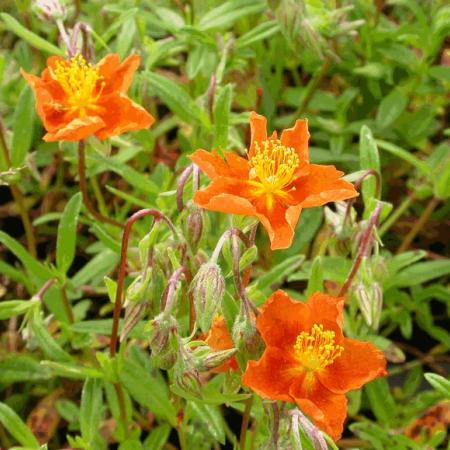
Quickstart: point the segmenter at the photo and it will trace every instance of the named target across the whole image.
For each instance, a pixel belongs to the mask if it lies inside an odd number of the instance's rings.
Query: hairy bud
[[[195,362],[191,352],[180,346],[178,357],[174,367],[174,374],[175,384],[181,389],[197,397],[201,397],[201,388],[202,386],[199,373],[195,366]]]
[[[152,359],[157,366],[166,370],[170,369],[174,364],[177,358],[177,354],[179,346],[178,329],[178,325],[176,319],[170,314],[161,313],[156,318],[151,321],[150,326],[149,343],[152,354]]]
[[[201,266],[194,278],[191,284],[191,292],[193,296],[195,309],[197,320],[201,330],[205,332],[210,329],[213,319],[218,310],[221,305],[224,296],[225,288],[225,281],[220,268],[217,264],[209,262]]]
[[[232,334],[233,340],[239,352],[244,354],[247,359],[258,359],[263,351],[264,344],[256,326],[255,320],[254,320],[241,312],[237,317],[233,326]]]
[[[58,0],[36,0],[35,5],[37,9],[44,17],[48,21],[59,20],[63,20],[66,15],[66,10]]]
[[[186,233],[186,239],[193,247],[197,246],[202,236],[203,228],[203,215],[201,210],[197,207],[193,207],[187,216],[185,225]]]
[[[216,351],[212,351],[209,346],[200,346],[195,349],[192,353],[196,367],[200,372],[210,370],[215,368],[227,361],[236,354],[237,350],[233,348],[224,350]]]
[[[360,309],[365,321],[366,321],[367,325],[376,330],[378,329],[383,303],[383,293],[380,285],[376,282],[372,282],[369,286],[359,282],[355,289],[355,293],[358,303]]]

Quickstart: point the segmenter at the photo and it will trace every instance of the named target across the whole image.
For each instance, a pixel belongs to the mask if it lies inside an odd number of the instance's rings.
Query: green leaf
[[[275,19],[271,21],[265,21],[255,27],[248,32],[236,39],[235,46],[237,48],[243,48],[261,40],[265,39],[279,32],[280,28],[278,23]]]
[[[384,129],[390,126],[403,112],[406,108],[408,103],[408,98],[400,89],[396,88],[391,91],[380,103],[376,119],[377,126]]]
[[[118,160],[112,157],[107,157],[96,151],[88,152],[87,158],[88,160],[103,164],[107,169],[116,173],[126,180],[131,185],[144,192],[150,194],[158,194],[160,191],[157,185],[149,179],[148,175],[144,175],[125,163]]]
[[[259,291],[265,291],[269,292],[274,284],[280,283],[299,268],[299,267],[303,262],[305,258],[303,255],[296,255],[287,258],[283,261],[271,268],[268,272],[261,276],[249,286],[249,293],[255,293]]]
[[[450,259],[444,259],[440,260],[428,261],[415,264],[401,271],[394,280],[396,286],[401,287],[406,287],[415,286],[446,275],[450,274]]]
[[[58,228],[56,250],[56,264],[59,271],[63,274],[65,274],[72,264],[75,254],[78,218],[81,205],[81,193],[78,192],[69,200],[64,209]]]
[[[216,100],[214,110],[214,148],[219,149],[227,149],[228,145],[228,139],[230,115],[232,92],[232,84],[228,84],[222,88],[219,93]]]
[[[433,373],[429,373],[429,372],[424,374],[424,376],[429,383],[438,391],[442,394],[448,399],[450,399],[450,380],[447,379],[440,375]]]
[[[162,424],[152,429],[149,435],[145,440],[143,444],[143,450],[161,450],[167,442],[170,434],[171,428],[168,424]]]
[[[13,409],[4,403],[0,402],[0,421],[4,427],[21,445],[35,449],[39,449],[40,445],[35,436]]]
[[[78,364],[70,363],[62,363],[51,361],[42,361],[41,364],[44,367],[50,369],[51,373],[55,376],[72,379],[78,379],[83,380],[89,377],[92,378],[102,378],[103,374],[101,371],[91,367],[83,367]]]
[[[222,444],[225,444],[225,426],[223,418],[217,406],[213,405],[210,405],[192,401],[188,404],[188,408],[192,409],[192,410],[197,417],[197,420],[203,422],[207,430],[215,440]]]
[[[0,13],[1,18],[5,24],[7,29],[26,41],[32,46],[49,54],[54,55],[64,56],[64,51],[50,43],[46,40],[37,35],[29,30],[23,26],[13,17],[6,13]]]
[[[385,424],[392,424],[397,416],[398,418],[396,404],[390,392],[389,386],[385,378],[379,378],[365,385],[365,390],[367,394],[373,413],[380,423]]]
[[[72,356],[63,350],[61,346],[57,343],[44,326],[42,320],[40,316],[40,312],[36,310],[33,317],[30,321],[32,330],[37,341],[42,350],[46,356],[48,358],[54,361],[61,362],[69,362],[73,360]]]
[[[0,361],[0,385],[7,385],[15,383],[43,380],[47,380],[51,378],[52,374],[47,368],[42,366],[34,359],[28,356],[23,356],[10,356]]]
[[[431,176],[432,174],[430,167],[424,162],[419,159],[411,153],[396,145],[386,141],[382,140],[376,140],[376,142],[380,148],[407,162],[417,168],[423,174],[427,176]]]
[[[305,294],[308,297],[317,292],[323,292],[323,284],[324,280],[323,271],[323,263],[321,257],[317,257],[314,261],[311,268],[311,273],[310,277],[308,281],[308,285]]]
[[[87,378],[84,384],[81,396],[80,413],[80,429],[83,440],[89,444],[89,448],[96,437],[102,420],[103,410],[103,404],[102,381],[96,378]]]
[[[0,230],[0,242],[8,248],[22,263],[26,270],[34,280],[38,279],[41,283],[53,277],[52,273],[49,269],[32,257],[24,247],[14,239],[7,234]]]
[[[371,130],[365,125],[361,128],[359,149],[360,155],[360,166],[362,170],[373,169],[381,176],[379,155],[377,145],[373,137]],[[376,180],[372,175],[363,181],[362,191],[364,202],[366,209],[370,198],[379,198],[376,191]]]
[[[25,313],[35,306],[40,304],[40,300],[9,300],[0,302],[0,320],[5,320],[11,318],[11,317],[20,315]]]
[[[238,19],[247,15],[261,13],[266,7],[265,1],[259,0],[232,0],[221,4],[217,7],[210,10],[202,16],[198,25],[199,29],[203,31],[219,28],[225,29],[233,24]]]
[[[155,91],[156,95],[181,119],[188,123],[202,125],[208,129],[212,126],[206,113],[188,94],[182,87],[170,79],[154,73],[146,72],[143,75],[149,82]]]
[[[13,133],[11,145],[11,160],[13,167],[19,167],[23,165],[27,154],[30,149],[32,143],[34,119],[35,115],[34,110],[34,95],[30,87],[26,86],[22,91],[19,97],[15,110],[13,120]]]
[[[84,284],[92,283],[92,280],[97,279],[102,280],[104,276],[110,273],[118,263],[119,259],[119,255],[109,249],[107,249],[99,253],[93,258],[78,272],[74,276],[71,281],[76,288]]]
[[[160,380],[144,370],[142,366],[130,360],[126,360],[120,374],[120,378],[124,386],[132,397],[140,404],[148,408],[154,413],[156,417],[167,420],[172,426],[176,426],[176,411],[169,398],[167,386]],[[135,380],[139,380],[138,384]]]

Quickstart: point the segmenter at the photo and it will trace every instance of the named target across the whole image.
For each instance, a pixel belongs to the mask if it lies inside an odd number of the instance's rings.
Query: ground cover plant
[[[448,247],[450,169],[448,116],[450,76],[450,7],[445,0],[200,0],[116,1],[0,0],[0,449],[156,450],[161,449],[447,449],[450,417]]]

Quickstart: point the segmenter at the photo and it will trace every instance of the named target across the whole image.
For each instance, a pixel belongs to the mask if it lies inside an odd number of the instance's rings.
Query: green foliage
[[[346,297],[343,325],[346,337],[371,342],[383,351],[388,361],[388,375],[350,393],[344,447],[404,450],[439,449],[449,445],[445,430],[422,427],[413,435],[417,419],[441,408],[449,398],[448,359],[450,336],[447,324],[450,305],[448,243],[444,236],[450,196],[450,134],[446,117],[450,74],[447,38],[450,28],[450,7],[442,0],[349,1],[313,0],[99,1],[64,1],[62,9],[43,10],[36,1],[4,2],[0,18],[0,256],[0,448],[104,450],[111,444],[122,450],[241,448],[239,432],[245,409],[252,402],[245,449],[300,448],[341,448],[331,438],[302,422],[296,435],[292,425],[293,403],[279,401],[274,405],[242,385],[241,376],[249,355],[240,350],[235,356],[241,366],[237,372],[214,373],[208,365],[221,360],[220,348],[214,351],[204,342],[212,317],[193,323],[189,299],[191,280],[210,258],[223,233],[233,227],[249,240],[257,220],[201,210],[192,202],[197,180],[190,175],[180,195],[180,175],[190,162],[188,157],[197,147],[222,153],[228,150],[245,157],[250,142],[249,111],[255,111],[267,117],[269,132],[292,127],[298,118],[308,119],[311,163],[336,165],[361,192],[354,202],[303,209],[290,248],[272,252],[262,225],[248,247],[238,242],[239,258],[226,235],[218,261],[225,280],[223,299],[218,309],[230,331],[243,314],[242,292],[258,309],[278,287],[301,302],[317,291],[337,295],[353,267],[361,262]],[[75,29],[96,63],[109,53],[117,53],[122,61],[132,53],[142,58],[127,95],[156,118],[152,127],[102,140],[86,139],[88,194],[94,208],[120,225],[99,221],[88,211],[78,186],[80,166],[75,142],[43,142],[44,127],[35,111],[35,96],[20,74],[20,69],[37,76],[45,68],[47,56],[67,56],[65,45]],[[133,224],[126,259],[121,315],[118,325],[119,351],[114,355],[111,340],[124,224],[140,207],[160,211],[172,222],[144,216]],[[382,209],[368,250],[360,256],[361,237],[378,205]],[[57,418],[55,429],[45,422],[49,442],[39,443],[40,424],[32,422],[30,411]],[[168,301],[173,320],[157,321]],[[60,113],[63,106],[49,102],[44,106]],[[150,349],[172,350],[156,356]],[[210,182],[201,174],[201,188]],[[170,277],[182,267],[178,280]]]

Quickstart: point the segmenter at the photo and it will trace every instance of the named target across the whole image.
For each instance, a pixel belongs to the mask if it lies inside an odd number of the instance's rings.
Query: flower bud
[[[66,10],[61,4],[59,0],[36,0],[35,3],[37,9],[43,15],[46,20],[50,22],[56,20],[63,20],[66,15]]]
[[[360,282],[356,287],[355,292],[360,310],[368,326],[376,330],[378,329],[382,309],[383,299],[383,294],[380,285],[376,282],[372,282],[370,286],[368,286]]]
[[[195,349],[192,354],[196,367],[200,372],[210,370],[215,368],[227,361],[238,351],[235,348],[217,351],[212,351],[209,346],[202,346]]]
[[[130,285],[127,289],[126,294],[126,299],[131,302],[134,303],[147,300],[147,295],[151,289],[152,274],[151,270],[147,270],[144,280],[141,274],[137,277]]]
[[[202,386],[199,373],[195,365],[191,352],[180,346],[180,348],[174,368],[174,377],[175,383],[180,389],[197,397],[201,398],[201,388]]]
[[[197,246],[201,238],[203,230],[203,216],[202,211],[198,208],[194,206],[189,213],[186,219],[185,228],[186,229],[185,234],[187,240],[193,247]]]
[[[233,340],[239,352],[244,354],[246,359],[259,359],[264,348],[264,343],[256,327],[255,321],[253,320],[241,311],[237,317],[233,326],[232,334]]]
[[[201,266],[199,270],[192,281],[190,289],[193,296],[197,322],[200,326],[201,330],[205,332],[210,329],[212,321],[222,302],[225,290],[225,281],[220,268],[217,264],[209,262]]]
[[[177,354],[179,346],[179,339],[177,334],[178,330],[178,325],[176,320],[172,315],[161,313],[154,319],[150,323],[149,345],[152,352],[152,359],[157,366],[166,370],[170,369],[174,364],[177,358]]]

